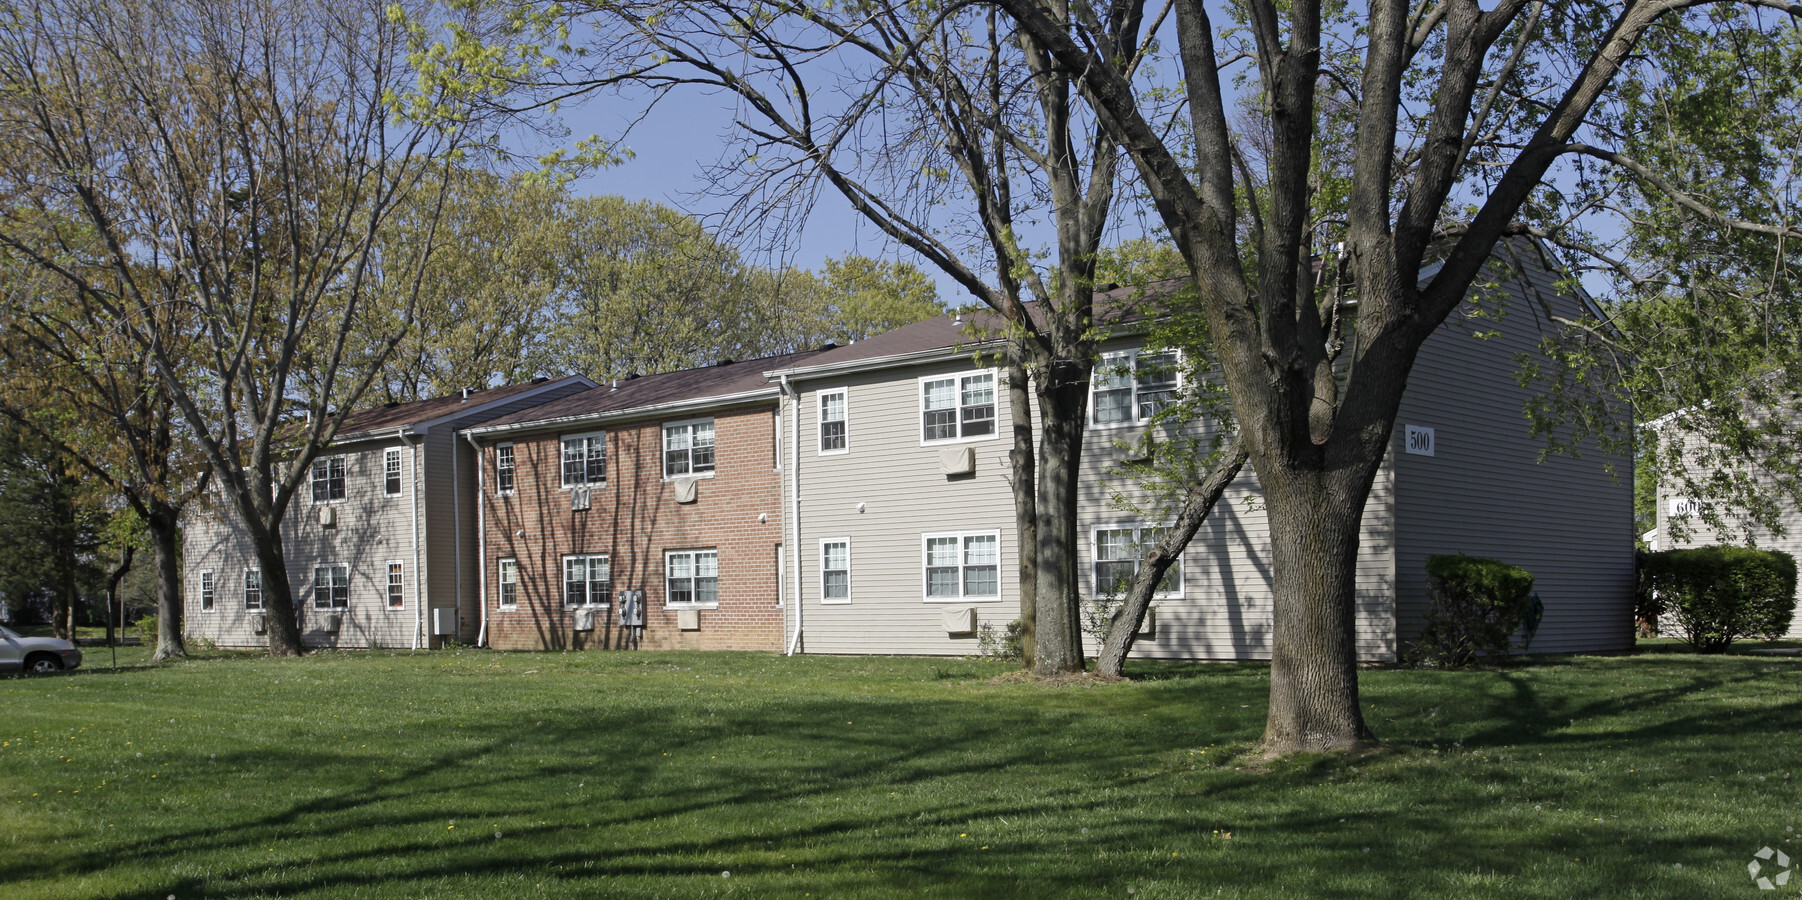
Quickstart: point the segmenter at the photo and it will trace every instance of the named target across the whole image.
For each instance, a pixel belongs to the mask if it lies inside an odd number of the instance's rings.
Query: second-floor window
[[[822,454],[846,451],[847,447],[847,390],[842,388],[837,390],[823,391],[819,394],[819,410],[820,450]]]
[[[346,475],[345,458],[340,455],[314,460],[311,471],[312,497],[314,503],[322,503],[343,500],[346,496]]]
[[[924,442],[960,440],[994,435],[996,427],[995,374],[991,372],[921,380],[922,438]]]
[[[319,609],[347,608],[348,604],[349,584],[348,566],[344,564],[328,564],[314,567],[313,598],[313,607]]]
[[[567,436],[562,439],[562,483],[565,487],[603,484],[606,480],[606,460],[605,435],[601,433]]]
[[[397,448],[391,448],[384,451],[384,495],[390,497],[398,497],[402,491],[402,457],[401,450]]]
[[[1121,424],[1146,421],[1173,400],[1179,388],[1179,357],[1175,351],[1147,352],[1143,350],[1104,354],[1092,375],[1092,422],[1097,425]]]
[[[715,427],[712,419],[664,425],[664,477],[687,476],[713,472],[715,467]]]
[[[515,469],[514,445],[510,444],[502,444],[497,446],[496,465],[496,490],[502,494],[514,492]],[[603,473],[604,471],[604,456],[603,458]]]

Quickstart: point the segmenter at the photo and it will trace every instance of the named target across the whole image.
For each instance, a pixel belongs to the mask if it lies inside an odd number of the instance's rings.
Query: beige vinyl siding
[[[1515,381],[1521,355],[1534,353],[1542,336],[1552,333],[1547,311],[1571,319],[1584,314],[1577,299],[1559,294],[1552,274],[1539,267],[1530,248],[1522,248],[1528,277],[1503,279],[1502,290],[1475,307],[1467,303],[1422,346],[1397,418],[1389,457],[1396,475],[1396,547],[1399,625],[1404,646],[1420,632],[1427,603],[1425,564],[1428,555],[1460,552],[1499,559],[1531,570],[1547,611],[1530,650],[1542,652],[1603,651],[1631,647],[1634,544],[1631,495],[1632,460],[1586,447],[1581,458],[1554,454],[1539,462],[1545,442],[1531,434],[1523,410],[1529,394]],[[1408,424],[1434,428],[1436,454],[1430,457],[1402,452]]]
[[[1784,519],[1785,534],[1778,535],[1765,528],[1747,528],[1743,520],[1730,514],[1723,521],[1726,531],[1718,533],[1698,517],[1687,521],[1684,535],[1679,538],[1672,531],[1671,503],[1677,499],[1694,500],[1677,485],[1661,482],[1657,489],[1656,548],[1660,550],[1687,549],[1720,544],[1745,546],[1749,543],[1761,549],[1782,551],[1802,560],[1802,515],[1792,508]],[[1792,615],[1788,638],[1802,638],[1802,613]],[[1693,433],[1685,433],[1679,436],[1686,447],[1702,439]],[[1769,475],[1760,475],[1761,479],[1772,493],[1780,490]],[[1664,424],[1662,428],[1682,430],[1683,425],[1680,419]],[[1667,628],[1665,635],[1676,636]]]
[[[921,446],[920,376],[966,375],[980,370],[966,359],[956,362],[819,379],[800,384],[800,603],[804,604],[802,649],[808,653],[948,655],[976,653],[975,635],[949,637],[941,619],[947,611],[975,608],[980,622],[1002,628],[1018,616],[1018,556],[1011,490],[1006,478],[1011,426],[1003,371],[996,372],[996,428],[992,439]],[[990,530],[998,535],[1000,599],[991,601],[926,601],[924,583],[923,534]],[[850,540],[852,602],[841,605],[821,603],[820,544],[830,537]],[[818,391],[847,388],[847,452],[823,455],[819,452]],[[970,447],[976,456],[974,476],[948,477],[941,472],[940,451],[952,447]],[[785,435],[784,465],[792,460]]]
[[[1181,596],[1153,600],[1155,633],[1134,643],[1134,657],[1223,660],[1269,658],[1273,591],[1269,531],[1255,474],[1249,464],[1230,486],[1184,552]],[[1132,523],[1163,526],[1173,521],[1177,505],[1168,501],[1162,504],[1117,468],[1130,453],[1118,444],[1131,445],[1144,433],[1144,425],[1090,429],[1086,435],[1079,494],[1078,580],[1085,604],[1094,599],[1094,528]],[[1392,481],[1386,468],[1377,475],[1367,507],[1358,563],[1357,643],[1361,660],[1394,659],[1393,564],[1390,533]],[[1137,340],[1114,340],[1102,346],[1104,354],[1138,347]],[[1205,434],[1206,422],[1190,426],[1191,434]],[[1085,637],[1091,653],[1097,649],[1093,637]]]

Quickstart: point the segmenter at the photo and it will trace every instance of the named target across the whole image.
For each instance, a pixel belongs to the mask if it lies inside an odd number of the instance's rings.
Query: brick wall
[[[715,411],[715,472],[696,481],[696,501],[678,504],[675,483],[662,477],[663,424],[709,417],[696,414],[604,426],[565,425],[558,431],[485,441],[482,448],[484,593],[490,647],[529,650],[607,648],[781,650],[783,637],[782,610],[778,605],[777,548],[782,538],[780,481],[773,443],[774,402]],[[612,593],[632,588],[645,591],[645,626],[639,634],[618,625],[618,603],[596,610],[594,632],[575,632],[575,613],[564,604],[563,557],[574,554],[606,554],[611,564]],[[679,630],[677,610],[666,606],[665,551],[711,549],[718,552],[718,608],[699,609],[699,630]],[[561,487],[561,438],[605,430],[607,482],[590,488],[590,509],[572,512],[570,491]],[[512,496],[495,495],[496,447],[511,442],[517,471]],[[506,557],[517,560],[517,604],[512,609],[499,606],[498,566]]]

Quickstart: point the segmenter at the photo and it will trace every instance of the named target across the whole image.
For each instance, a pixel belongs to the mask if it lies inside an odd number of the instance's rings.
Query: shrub
[[[1714,546],[1643,554],[1640,559],[1637,606],[1641,614],[1663,619],[1699,653],[1723,652],[1737,638],[1752,637],[1775,640],[1787,632],[1796,604],[1797,568],[1793,557],[1787,553],[1729,546]]]
[[[1409,658],[1414,665],[1453,667],[1467,666],[1480,655],[1503,655],[1510,649],[1512,637],[1521,629],[1535,600],[1532,591],[1534,576],[1528,571],[1498,560],[1461,555],[1431,555],[1426,562],[1429,586],[1428,620]]]
[[[993,625],[986,622],[981,625],[978,635],[978,644],[979,654],[985,659],[1017,661],[1023,659],[1023,643],[1024,627],[1022,622],[1017,619],[1008,623],[1004,632],[997,632]]]

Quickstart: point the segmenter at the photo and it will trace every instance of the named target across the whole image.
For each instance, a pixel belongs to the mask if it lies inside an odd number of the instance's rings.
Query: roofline
[[[564,386],[568,383],[584,383],[590,388],[599,387],[596,383],[582,375],[570,375],[540,383],[527,390],[497,398],[433,418],[421,421],[396,423],[395,425],[338,435],[326,447],[334,447],[342,443],[353,443],[406,433],[420,434],[436,425],[499,405],[533,397],[546,391]]]
[[[688,399],[600,412],[556,417],[502,425],[484,425],[461,429],[464,433],[478,437],[527,431],[559,425],[581,423],[597,423],[638,417],[655,413],[696,411],[716,406],[721,406],[778,395],[780,389],[774,384],[754,390],[721,396]]]
[[[903,353],[811,366],[800,366],[764,372],[765,378],[796,377],[821,377],[844,372],[869,371],[955,359],[983,350],[1000,346],[1003,342],[999,340],[987,340],[971,345],[934,348]]]

